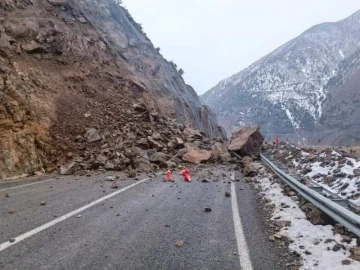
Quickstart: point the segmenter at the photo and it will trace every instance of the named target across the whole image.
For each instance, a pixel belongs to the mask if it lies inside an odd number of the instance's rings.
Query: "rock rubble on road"
[[[136,177],[136,171],[151,172],[161,168],[176,168],[181,164],[190,163],[197,164],[209,162],[218,162],[222,163],[231,161],[231,157],[227,149],[226,143],[220,138],[211,140],[205,136],[206,134],[193,128],[179,124],[176,120],[156,115],[148,110],[144,104],[133,104],[133,112],[128,114],[127,123],[120,129],[114,130],[111,132],[105,129],[95,128],[87,128],[84,134],[80,134],[75,137],[74,142],[78,150],[64,155],[68,161],[60,167],[60,173],[65,175],[74,174],[79,170],[85,171],[102,169],[112,171],[127,171],[130,178]]]

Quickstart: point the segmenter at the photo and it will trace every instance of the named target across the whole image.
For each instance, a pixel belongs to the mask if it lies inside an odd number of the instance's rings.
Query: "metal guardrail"
[[[351,209],[356,210],[359,212],[360,208],[356,205],[348,200],[343,198],[331,191],[320,185],[314,181],[309,178],[308,181],[310,181],[313,185],[314,186],[309,188],[311,188],[317,191],[317,192],[323,195],[325,194],[328,196],[332,197],[331,200],[339,204],[344,207]],[[315,189],[318,189],[318,191],[317,190]],[[321,191],[319,191],[320,190],[321,188]]]
[[[317,192],[333,201],[342,206],[346,208],[360,212],[360,208],[359,207],[348,200],[343,198],[322,186],[307,176],[305,180],[309,182],[313,185],[309,187],[309,188]],[[275,161],[267,155],[263,155],[271,161],[281,170],[286,173],[288,173],[289,172],[288,176],[289,175],[299,181],[303,178],[300,174],[296,174],[290,173],[290,168],[288,168],[284,165],[276,161]]]
[[[280,178],[294,190],[305,199],[313,204],[325,213],[344,226],[349,230],[355,234],[360,237],[360,216],[341,206],[337,203],[323,196],[322,195],[301,183],[294,178],[284,172],[280,169],[263,154],[261,154],[261,158],[266,165]]]

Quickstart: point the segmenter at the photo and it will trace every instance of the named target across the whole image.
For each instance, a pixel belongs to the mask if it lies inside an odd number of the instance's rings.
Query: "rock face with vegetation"
[[[214,138],[223,136],[222,130],[217,124],[215,116],[206,106],[202,106],[194,90],[186,84],[181,76],[184,72],[177,69],[175,64],[164,59],[131,16],[117,1],[109,0],[5,0],[0,2],[0,179],[25,174],[56,171],[64,162],[78,158],[78,163],[84,166],[84,159],[89,157],[99,159],[99,165],[109,168],[117,167],[116,156],[125,157],[125,148],[121,147],[115,149],[114,145],[106,145],[107,138],[111,138],[110,143],[119,145],[126,140],[130,140],[127,149],[141,142],[143,149],[160,147],[152,136],[157,133],[156,126],[176,121],[179,125],[185,124],[199,130],[205,137]],[[115,156],[112,159],[95,156],[99,147]],[[160,143],[163,147],[172,148],[171,140],[162,138]],[[137,108],[134,104],[140,104]],[[134,162],[140,162],[135,158]]]

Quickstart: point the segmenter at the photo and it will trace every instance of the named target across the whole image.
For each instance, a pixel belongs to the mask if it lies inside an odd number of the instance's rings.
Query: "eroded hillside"
[[[155,119],[163,118],[166,123],[171,122],[170,118],[177,119],[180,125],[184,123],[200,130],[210,137],[214,138],[221,135],[222,131],[217,125],[214,114],[206,107],[201,105],[198,97],[192,88],[187,85],[170,63],[163,58],[126,11],[112,0],[82,0],[78,1],[64,0],[5,0],[0,2],[0,174],[0,178],[43,171],[55,171],[65,159],[87,151],[86,146],[79,144],[77,140],[90,128],[96,129],[103,138],[110,136],[116,137],[118,142],[124,141],[131,130],[135,134],[133,140],[137,141],[156,131]],[[137,111],[133,104],[142,104],[147,114]],[[148,128],[150,134],[135,131]]]

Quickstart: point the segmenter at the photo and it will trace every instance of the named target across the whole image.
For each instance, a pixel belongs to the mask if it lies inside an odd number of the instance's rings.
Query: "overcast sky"
[[[144,30],[156,47],[160,47],[162,53],[166,59],[174,61],[177,65],[185,70],[185,79],[188,84],[192,85],[199,95],[213,87],[221,80],[238,72],[312,26],[320,23],[337,21],[347,17],[360,9],[360,0],[180,0],[123,0],[124,6],[128,8],[135,20],[143,25]]]

